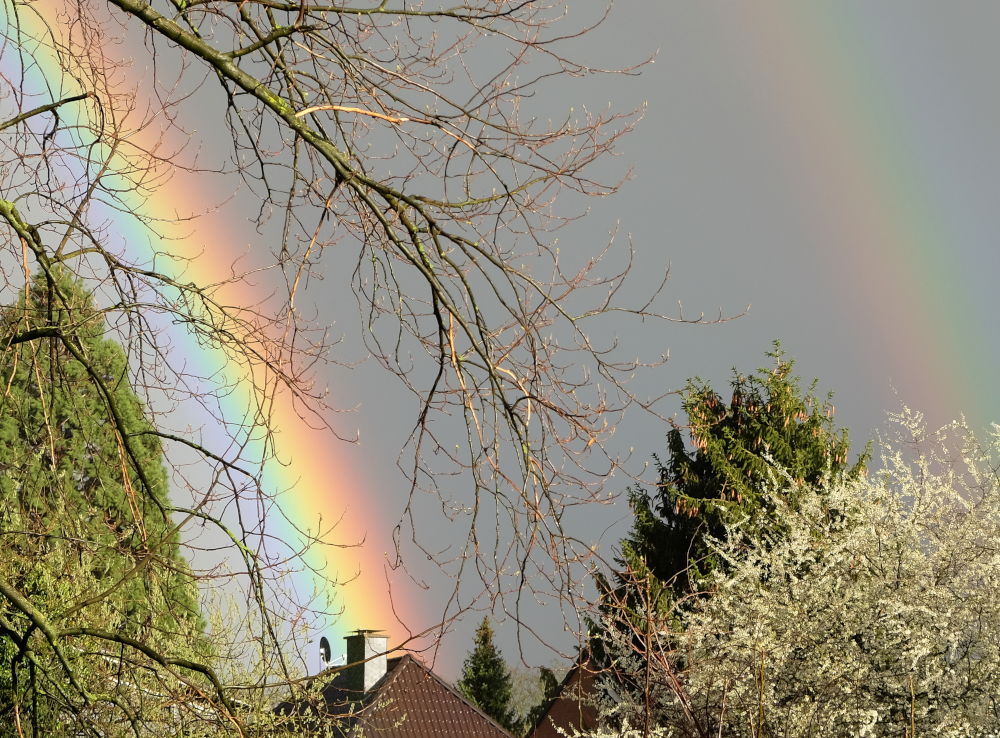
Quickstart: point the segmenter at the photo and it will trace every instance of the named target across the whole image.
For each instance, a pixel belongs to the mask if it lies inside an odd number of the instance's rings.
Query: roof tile
[[[388,660],[386,675],[363,696],[338,687],[335,680],[322,691],[329,720],[339,720],[341,735],[350,738],[362,735],[367,738],[512,738],[509,733],[434,673],[412,654]],[[302,712],[285,703],[290,712]],[[352,713],[350,718],[334,718],[348,713]],[[318,718],[314,721],[318,725],[326,719]]]

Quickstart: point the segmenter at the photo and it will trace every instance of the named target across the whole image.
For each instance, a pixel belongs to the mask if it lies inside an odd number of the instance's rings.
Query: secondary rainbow
[[[745,29],[739,36],[764,71],[764,79],[752,81],[766,89],[778,89],[784,105],[763,114],[783,127],[794,168],[805,174],[802,182],[815,209],[807,215],[819,227],[837,235],[843,251],[822,254],[830,273],[843,281],[842,298],[847,305],[856,293],[871,307],[869,346],[851,348],[888,357],[896,377],[914,377],[920,396],[903,396],[902,401],[928,413],[932,422],[945,422],[966,411],[977,421],[999,421],[1000,405],[981,391],[992,386],[995,367],[1000,364],[1000,349],[991,316],[966,288],[974,281],[951,251],[956,243],[970,236],[960,188],[952,186],[958,173],[934,156],[933,141],[922,134],[912,98],[908,100],[898,77],[900,62],[877,39],[891,38],[892,13],[869,14],[848,3],[755,3],[725,17],[726,22]],[[962,101],[955,99],[953,110],[961,111]]]

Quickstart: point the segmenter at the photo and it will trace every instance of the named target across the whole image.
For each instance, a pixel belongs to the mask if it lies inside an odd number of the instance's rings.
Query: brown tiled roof
[[[512,738],[508,732],[463,697],[460,693],[437,676],[414,656],[408,654],[388,661],[386,675],[363,696],[338,687],[336,679],[322,691],[326,714],[342,716],[350,712],[350,717],[337,718],[339,734],[347,738],[362,736],[368,738]],[[324,718],[313,713],[311,721],[318,728],[330,728],[326,720],[333,721],[334,717]],[[302,712],[287,704],[278,711]]]

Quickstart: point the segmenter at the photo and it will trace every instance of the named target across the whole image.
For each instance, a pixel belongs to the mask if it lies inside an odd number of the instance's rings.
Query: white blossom
[[[901,439],[883,450],[881,470],[857,481],[831,483],[791,494],[788,481],[778,473],[767,501],[783,532],[762,545],[749,521],[732,526],[726,539],[711,544],[728,564],[710,577],[708,592],[661,616],[673,635],[657,640],[659,650],[643,655],[632,650],[633,640],[618,633],[618,665],[624,673],[651,675],[649,694],[625,687],[616,692],[613,709],[602,703],[605,725],[626,727],[593,732],[591,738],[615,736],[889,736],[994,736],[1000,723],[1000,485],[996,461],[1000,456],[1000,432],[995,428],[988,446],[981,446],[962,422],[934,434],[925,434],[920,416],[906,411],[897,418]],[[654,714],[658,732],[648,734],[627,728]]]

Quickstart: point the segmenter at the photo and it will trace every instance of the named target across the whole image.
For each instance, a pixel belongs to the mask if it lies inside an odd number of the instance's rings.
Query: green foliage
[[[512,687],[511,675],[505,661],[493,642],[494,633],[490,621],[487,615],[478,627],[475,636],[473,649],[464,661],[462,677],[457,685],[462,694],[498,723],[509,730],[515,730],[517,726],[517,717],[511,707]]]
[[[778,343],[769,354],[775,365],[748,376],[734,371],[729,403],[701,379],[690,380],[683,394],[683,408],[687,416],[691,448],[684,443],[683,428],[675,426],[668,434],[668,456],[665,463],[656,458],[659,480],[655,494],[635,489],[630,496],[635,518],[631,532],[622,543],[622,563],[631,570],[630,581],[644,581],[650,573],[655,580],[643,582],[655,604],[669,595],[682,596],[718,562],[704,543],[706,537],[723,535],[727,523],[750,517],[763,534],[780,529],[782,522],[762,492],[773,481],[775,467],[784,470],[796,483],[787,493],[794,497],[798,488],[814,485],[827,477],[855,479],[862,475],[869,456],[868,448],[850,465],[848,431],[835,429],[830,395],[822,402],[815,397],[816,380],[803,395],[798,378],[792,374],[794,362],[785,358]]]
[[[34,278],[27,293],[0,314],[0,333],[4,343],[0,364],[0,571],[8,584],[55,628],[95,628],[139,641],[155,650],[175,655],[205,653],[196,588],[180,553],[169,508],[167,479],[159,441],[145,417],[143,405],[130,387],[127,358],[119,345],[104,338],[105,321],[82,286],[60,272]],[[121,678],[113,676],[115,656],[82,638],[77,649],[63,649],[62,659],[41,641],[27,614],[11,598],[0,598],[0,725],[10,725],[15,708],[21,721],[48,734],[73,733],[70,717],[88,713],[91,724],[98,721],[95,710],[82,709],[70,693],[90,692],[110,700],[124,698],[107,694],[123,688]],[[81,689],[63,690],[71,672]]]

